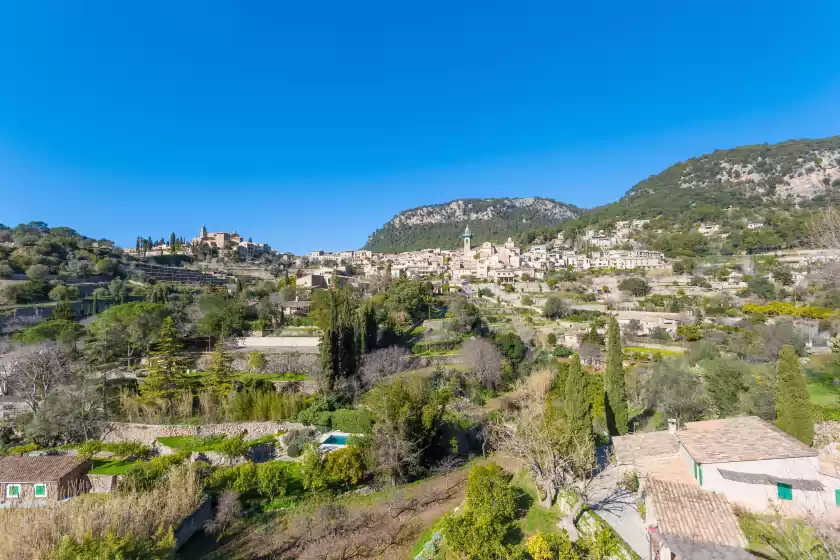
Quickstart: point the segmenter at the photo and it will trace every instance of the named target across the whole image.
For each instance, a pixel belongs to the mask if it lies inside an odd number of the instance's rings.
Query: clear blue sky
[[[738,144],[840,134],[840,4],[837,0],[529,2],[419,2],[155,1],[138,2],[5,0],[0,13],[0,223],[42,220],[131,246],[136,235],[195,235],[203,222],[211,230],[233,230],[293,252],[358,248],[372,231],[402,209],[464,197],[545,196],[587,207],[615,200],[639,180],[687,157]]]

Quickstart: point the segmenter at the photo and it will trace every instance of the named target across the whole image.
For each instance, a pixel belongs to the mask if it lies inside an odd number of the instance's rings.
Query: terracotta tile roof
[[[747,545],[731,506],[723,495],[703,490],[695,486],[649,479],[645,486],[647,499],[652,507],[658,531],[667,542],[668,536],[717,545],[742,548]]]
[[[766,422],[755,416],[713,420],[686,423],[684,428],[677,432],[677,437],[695,461],[699,463],[717,463],[817,456],[818,452]]]
[[[51,455],[49,456],[8,456],[0,458],[0,483],[15,482],[49,482],[56,481],[87,461],[77,457],[68,455]]]
[[[634,463],[642,459],[647,459],[654,457],[676,455],[678,451],[678,439],[669,432],[656,432],[638,433],[629,435],[613,437],[612,441],[616,458],[620,463]]]
[[[742,548],[701,542],[673,536],[668,536],[661,539],[665,544],[677,558],[695,560],[755,560],[755,556],[751,554]]]

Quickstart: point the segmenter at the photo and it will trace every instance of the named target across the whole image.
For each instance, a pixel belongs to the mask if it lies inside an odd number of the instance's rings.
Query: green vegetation
[[[137,466],[142,461],[138,460],[112,459],[92,459],[92,467],[89,473],[91,474],[104,475],[123,475],[127,473]]]
[[[604,375],[606,422],[611,435],[623,435],[627,433],[628,425],[628,418],[624,371],[622,363],[623,359],[620,330],[615,316],[611,315],[608,321],[607,344],[607,360],[606,371]]]
[[[784,431],[810,446],[813,439],[814,422],[805,377],[799,360],[791,346],[785,346],[781,351],[777,370],[776,401],[777,426]]]
[[[516,206],[513,199],[471,199],[454,202],[461,202],[469,208],[469,212],[484,212],[493,209],[494,215],[492,219],[482,220],[473,220],[469,222],[470,229],[476,240],[485,241],[503,242],[509,237],[516,237],[533,227],[555,226],[565,221],[556,217],[555,211],[568,211],[569,217],[574,217],[578,212],[577,208],[548,199],[540,199],[544,206]],[[369,236],[368,240],[364,248],[378,252],[398,252],[438,247],[446,249],[456,249],[460,247],[460,236],[463,232],[467,222],[454,218],[449,219],[451,202],[442,204],[418,208],[402,212],[397,216],[403,216],[418,211],[439,214],[446,219],[432,223],[417,223],[411,224],[403,222],[396,226],[393,219]]]

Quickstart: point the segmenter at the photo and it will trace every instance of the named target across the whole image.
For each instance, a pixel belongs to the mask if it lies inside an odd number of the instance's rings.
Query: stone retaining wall
[[[835,442],[840,442],[840,422],[832,421],[826,421],[815,424],[814,429],[814,438],[813,447],[820,448]]]
[[[87,477],[89,485],[89,491],[92,493],[110,493],[114,491],[117,485],[118,477],[117,475],[110,475],[88,474]]]
[[[292,429],[305,428],[302,424],[291,422],[280,422],[268,421],[266,422],[241,422],[217,424],[191,425],[182,424],[176,425],[125,423],[114,422],[106,424],[104,431],[103,442],[138,441],[147,445],[152,445],[158,437],[186,436],[204,436],[223,435],[232,437],[246,431],[245,440],[251,440],[282,431],[286,432]]]
[[[209,496],[205,496],[193,512],[182,521],[174,531],[175,545],[175,551],[179,550],[195,533],[203,529],[204,525],[213,517],[212,501]]]

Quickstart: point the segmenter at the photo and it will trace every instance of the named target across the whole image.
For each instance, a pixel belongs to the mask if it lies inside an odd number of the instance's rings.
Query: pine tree
[[[233,358],[225,350],[223,341],[219,341],[211,358],[211,362],[207,372],[209,376],[207,383],[208,388],[219,398],[227,396],[232,391],[232,368]]]
[[[810,446],[813,440],[813,413],[808,394],[806,380],[799,361],[792,346],[788,345],[782,348],[777,368],[776,391],[776,424],[782,430],[798,439]]]
[[[566,377],[564,405],[565,417],[569,431],[573,438],[583,441],[587,438],[592,438],[592,428],[591,405],[586,387],[586,379],[580,361],[579,355],[575,354],[571,359]]]
[[[187,389],[186,371],[189,361],[183,354],[180,340],[172,318],[168,316],[163,322],[154,351],[149,355],[149,373],[140,388],[141,395],[144,400],[152,402],[163,402],[168,412],[172,411],[175,399]]]
[[[605,409],[607,425],[611,435],[623,435],[627,433],[628,427],[628,415],[624,374],[622,361],[623,361],[620,330],[615,316],[610,316],[608,323],[607,338],[607,361],[604,381],[605,389]]]
[[[169,246],[170,244],[170,249],[174,250],[176,243],[176,237],[174,232],[173,231],[170,235],[170,239]]]

